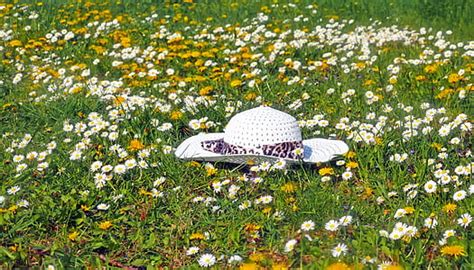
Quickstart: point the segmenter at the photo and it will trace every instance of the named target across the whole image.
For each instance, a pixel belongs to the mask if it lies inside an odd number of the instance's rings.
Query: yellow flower
[[[254,92],[251,92],[249,93],[244,96],[245,100],[249,101],[254,100],[255,100],[257,96]]]
[[[256,253],[251,254],[249,257],[250,260],[254,262],[259,262],[264,260],[265,259],[265,255],[264,254],[259,252],[254,252]]]
[[[144,148],[144,146],[138,139],[134,139],[130,141],[128,148],[129,150],[134,151],[140,150]]]
[[[438,68],[438,64],[434,63],[436,64],[429,65],[424,68],[424,71],[427,73],[432,73],[436,72]]]
[[[445,205],[442,210],[447,213],[452,213],[456,210],[457,206],[458,205],[451,203],[449,203]]]
[[[236,80],[232,80],[230,84],[232,88],[233,87],[237,87],[241,85],[242,83],[242,81],[237,79]]]
[[[409,206],[405,207],[404,210],[405,210],[407,214],[411,214],[414,213],[415,209],[413,207]]]
[[[261,269],[261,267],[255,263],[244,263],[238,268],[241,270],[257,270]]]
[[[296,189],[295,185],[291,182],[290,182],[288,183],[287,183],[281,187],[281,190],[286,193],[293,193]]]
[[[452,245],[450,246],[444,246],[441,250],[441,254],[445,256],[453,256],[456,258],[459,256],[465,256],[467,255],[465,250],[463,246],[457,245]]]
[[[71,233],[68,235],[69,240],[74,241],[76,240],[79,234],[77,231],[75,231]]]
[[[204,96],[205,96],[212,92],[213,89],[212,86],[207,86],[205,87],[201,89],[200,88],[199,95]]]
[[[385,265],[387,266],[383,266],[382,269],[385,270],[403,270],[403,267],[399,265]]]
[[[204,235],[201,233],[194,233],[188,238],[191,240],[202,240],[204,239]]]
[[[438,143],[433,143],[430,145],[438,151],[440,151],[442,147],[442,145]]]
[[[358,163],[353,161],[351,161],[346,164],[346,168],[352,168],[350,169],[355,168],[359,167],[358,166]]]
[[[99,228],[103,230],[107,230],[114,225],[109,221],[103,221],[105,222],[101,222],[98,226]]]
[[[355,157],[356,155],[356,153],[352,151],[348,151],[345,155],[346,157],[350,159]]]
[[[217,168],[213,167],[207,167],[206,170],[207,176],[212,176],[216,174],[217,172]]]
[[[183,115],[184,114],[180,111],[175,110],[177,111],[172,111],[170,115],[170,117],[172,120],[176,120],[180,119]]]
[[[277,264],[273,264],[271,269],[274,270],[287,270],[290,268],[284,263],[279,263]]]
[[[91,208],[86,205],[81,205],[81,210],[85,212],[89,211],[90,209]]]
[[[18,47],[22,46],[22,42],[19,40],[13,40],[9,42],[9,46],[14,47]]]
[[[451,83],[455,83],[463,79],[463,77],[456,73],[453,73],[448,76],[448,81]]]
[[[342,262],[336,262],[331,264],[326,267],[326,270],[350,270],[351,268],[346,264]]]
[[[334,169],[330,167],[326,167],[319,169],[319,175],[323,176],[330,175],[334,174]]]
[[[435,98],[438,99],[442,99],[446,97],[447,97],[455,92],[453,89],[449,88],[448,88],[446,89],[445,89],[438,93]]]

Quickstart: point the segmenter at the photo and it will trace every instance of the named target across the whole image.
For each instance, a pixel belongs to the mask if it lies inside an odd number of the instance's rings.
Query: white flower
[[[1,206],[4,202],[6,198],[5,197],[0,195],[0,204]]]
[[[228,260],[228,262],[229,264],[238,263],[242,261],[244,259],[241,256],[237,255],[232,255]]]
[[[109,209],[110,205],[103,203],[99,204],[97,207],[97,209],[100,210],[104,211]]]
[[[396,230],[395,230],[391,232],[389,236],[389,238],[393,240],[397,240],[401,238],[403,235],[403,234]]]
[[[186,255],[190,256],[193,255],[197,254],[199,251],[199,247],[193,246],[194,247],[190,247],[186,252]]]
[[[438,223],[436,219],[432,218],[426,218],[424,221],[424,226],[428,228],[432,228],[431,229],[436,227]]]
[[[325,229],[329,231],[337,231],[339,226],[340,225],[338,221],[334,220],[331,220],[325,224]]]
[[[74,151],[73,151],[70,156],[70,160],[79,160],[82,156],[82,152],[78,150]]]
[[[322,182],[327,182],[331,180],[331,177],[329,176],[323,176],[321,179]]]
[[[347,225],[351,224],[352,220],[352,216],[344,216],[339,219],[339,224],[343,226],[347,226]]]
[[[406,210],[402,209],[398,209],[395,214],[394,217],[395,218],[397,219],[402,217],[406,215],[407,211],[406,213]]]
[[[333,248],[331,252],[333,257],[338,257],[342,255],[346,254],[347,250],[348,250],[346,245],[342,243],[340,243],[335,247]]]
[[[124,174],[126,172],[127,168],[125,165],[121,164],[117,165],[114,168],[114,173],[119,174]]]
[[[292,251],[297,243],[297,240],[293,239],[289,240],[285,245],[285,247],[284,251],[287,252],[287,253]]]
[[[7,190],[7,192],[8,194],[13,195],[18,192],[21,188],[18,186],[14,186],[10,188]]]
[[[306,221],[302,223],[301,228],[302,231],[307,231],[305,232],[309,231],[314,230],[315,226],[315,223],[313,221],[309,220],[310,221]]]
[[[98,170],[102,167],[102,162],[100,161],[96,161],[92,163],[90,169],[93,173],[94,172]]]
[[[27,208],[29,206],[29,202],[26,200],[21,200],[16,204],[20,207]]]
[[[466,214],[461,215],[461,217],[457,219],[458,224],[463,227],[465,228],[472,222],[472,218],[470,214],[468,213],[464,213]]]
[[[446,239],[450,237],[455,236],[456,232],[455,230],[446,230],[443,235],[444,238]]]
[[[462,190],[455,192],[453,196],[453,199],[456,201],[460,201],[464,199],[466,197],[467,193],[466,191]]]
[[[343,180],[347,180],[351,179],[353,175],[352,172],[348,171],[347,171],[342,174],[342,178]]]
[[[436,182],[431,180],[426,183],[425,182],[424,188],[427,193],[432,193],[436,192],[437,186]]]
[[[214,255],[207,253],[208,254],[204,254],[199,258],[198,262],[201,267],[209,267],[213,266],[216,262],[216,257]]]

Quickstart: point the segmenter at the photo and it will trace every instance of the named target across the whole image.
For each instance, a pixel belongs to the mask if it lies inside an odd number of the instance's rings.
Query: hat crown
[[[230,119],[224,131],[224,141],[230,144],[245,147],[258,147],[264,145],[270,145],[278,143],[300,141],[302,140],[301,131],[295,118],[288,114],[270,107],[264,107],[262,106],[239,113]]]

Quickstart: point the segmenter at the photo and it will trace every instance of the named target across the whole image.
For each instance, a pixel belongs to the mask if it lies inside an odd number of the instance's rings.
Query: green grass
[[[473,214],[472,173],[456,174],[456,168],[461,165],[472,171],[472,130],[459,128],[472,122],[472,58],[464,47],[472,41],[474,25],[470,17],[474,10],[473,1],[296,1],[290,5],[276,1],[225,1],[195,3],[142,1],[95,2],[88,8],[86,3],[54,1],[31,2],[12,5],[0,11],[3,31],[13,33],[0,41],[0,192],[0,268],[51,267],[58,269],[83,268],[199,268],[199,257],[209,252],[219,259],[213,268],[281,269],[277,267],[323,269],[338,262],[375,270],[384,263],[405,269],[471,269],[474,265],[472,223],[465,228],[457,223],[462,214]],[[296,166],[283,170],[261,171],[254,175],[262,178],[264,182],[243,181],[251,167],[187,162],[177,159],[168,148],[176,147],[185,139],[200,132],[222,132],[231,115],[263,104],[270,105],[305,121],[321,113],[328,126],[301,127],[304,138],[336,136],[350,145],[350,154],[328,163]],[[99,188],[90,167],[96,160],[113,167],[132,159],[144,162],[123,174],[107,172],[112,178]],[[357,27],[364,33],[358,40],[390,38],[404,29],[418,33],[407,41],[370,42],[368,59],[360,58],[366,51],[356,42],[353,48],[340,49],[349,44],[345,37],[353,34]],[[294,47],[292,33],[282,40],[287,43],[273,62],[265,64],[279,40],[266,34],[289,31],[306,30],[308,42],[319,42],[319,46]],[[381,229],[391,233],[398,221],[417,228],[417,235],[397,240],[382,236]],[[251,34],[260,24],[263,28],[258,41],[246,45],[242,52],[231,37],[245,38],[242,27]],[[44,38],[49,32],[64,30],[76,32],[74,39],[48,44]],[[349,215],[353,218],[352,223],[334,232],[325,229],[326,223]],[[188,122],[206,117],[216,125],[209,128],[193,131]],[[131,59],[121,59],[109,53],[122,53],[119,42],[139,52]],[[100,32],[87,24],[108,22],[118,19],[121,24]],[[448,176],[459,179],[443,185],[435,175],[439,169],[449,170]],[[195,35],[212,32],[222,26],[223,34],[215,33],[218,39],[196,40]],[[347,253],[336,258],[331,251],[340,242],[348,246]],[[439,182],[436,193],[425,192],[424,184],[431,180]],[[461,246],[464,251],[454,257],[446,253],[446,246]],[[424,103],[435,109],[445,108],[429,121]],[[447,136],[440,135],[441,126],[451,122],[457,124]],[[301,223],[312,220],[316,227],[308,232],[300,231]],[[375,141],[356,140],[365,131],[374,132]],[[272,195],[272,202],[265,205],[255,203],[256,198]],[[424,224],[428,217],[438,220],[438,226],[429,229]],[[285,252],[285,244],[292,239],[299,241],[292,251]],[[441,38],[457,46],[440,49],[437,43]],[[466,199],[455,201],[453,196],[459,190],[467,191]],[[152,69],[159,71],[159,76],[133,76]],[[409,154],[403,162],[390,161],[391,155]],[[212,183],[230,181],[220,192],[214,190]],[[414,211],[399,219],[393,216],[402,208]],[[184,39],[171,42],[166,38],[178,31]],[[232,254],[242,256],[242,263],[227,263]],[[92,119],[97,116],[103,120],[94,134]],[[447,230],[455,230],[457,234],[440,243]],[[264,22],[251,22],[262,12],[269,18]],[[330,181],[325,181],[323,169],[333,168]],[[200,247],[197,255],[185,255],[189,247]],[[410,139],[405,132],[410,126],[419,133]],[[228,194],[231,184],[240,188],[234,197]],[[161,27],[168,29],[162,38],[153,36]],[[378,101],[367,103],[368,91],[377,96]],[[71,160],[71,153],[81,150],[81,160]],[[346,181],[341,176],[348,170],[353,176]],[[141,55],[149,45],[154,55]],[[342,122],[351,127],[346,130],[335,127]],[[159,130],[164,123],[172,123],[171,129]],[[40,15],[37,19],[28,19],[33,10]],[[186,105],[185,100],[194,100],[195,109]],[[252,203],[246,210],[239,207],[248,200]],[[117,147],[126,151],[128,156],[119,156]],[[110,205],[107,210],[96,209],[102,203]],[[393,24],[399,29],[383,35]],[[294,70],[295,61],[299,61],[304,68]],[[107,88],[110,82],[121,83],[116,88]],[[425,34],[419,33],[421,26],[432,31]],[[162,184],[154,184],[161,176],[167,178]],[[447,212],[448,204],[455,204],[457,208]],[[21,145],[27,133],[32,140]],[[307,6],[311,4],[317,6],[315,14]],[[119,134],[114,141],[109,134],[115,131]],[[294,110],[291,105],[299,101],[302,105]],[[337,57],[337,64],[330,64],[332,55]],[[313,30],[322,28],[327,31],[310,34]],[[18,172],[21,162],[29,166]],[[94,94],[101,87],[108,93]],[[226,113],[226,107],[233,107],[234,113]],[[258,69],[253,77],[242,77]],[[174,75],[166,75],[169,68],[174,69]],[[208,204],[195,200],[210,198]],[[208,60],[216,69],[203,65]],[[19,72],[23,79],[13,82]],[[256,67],[250,65],[265,57]],[[464,113],[467,119],[454,119]],[[301,81],[289,83],[298,76]],[[391,73],[393,66],[401,70]]]

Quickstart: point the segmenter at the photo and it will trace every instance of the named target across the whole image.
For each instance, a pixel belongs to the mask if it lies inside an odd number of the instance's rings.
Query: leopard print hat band
[[[262,145],[258,147],[252,148],[247,148],[240,146],[226,143],[223,138],[216,140],[210,140],[201,142],[201,147],[205,150],[215,153],[226,155],[246,155],[244,154],[269,156],[278,158],[293,159],[301,159],[304,157],[303,144],[301,141],[286,142],[278,143],[270,145]]]

